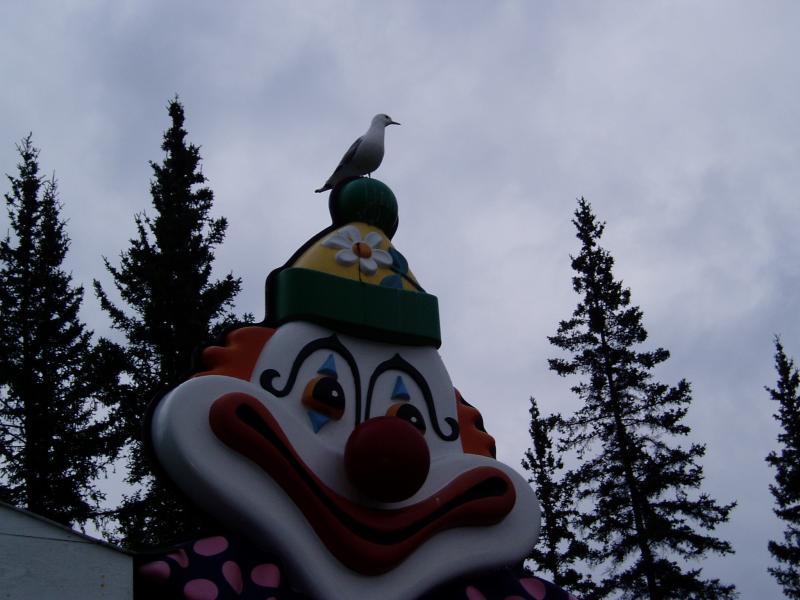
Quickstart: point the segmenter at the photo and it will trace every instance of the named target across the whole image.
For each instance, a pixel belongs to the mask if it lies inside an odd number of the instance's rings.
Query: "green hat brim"
[[[437,298],[429,294],[423,294],[394,288],[370,285],[303,268],[284,268],[271,273],[268,284],[268,324],[277,327],[287,322],[300,320],[312,322],[346,333],[375,340],[408,345],[427,345],[437,347],[441,345]]]

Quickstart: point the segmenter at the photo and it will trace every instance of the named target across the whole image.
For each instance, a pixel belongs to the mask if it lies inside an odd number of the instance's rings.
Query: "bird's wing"
[[[334,172],[339,170],[353,158],[358,148],[363,140],[363,136],[358,137],[346,152]]]
[[[365,136],[361,136],[353,142],[353,143],[343,156],[339,164],[328,179],[322,188],[315,190],[315,192],[320,192],[332,188],[348,173],[347,168],[350,162],[354,157]]]

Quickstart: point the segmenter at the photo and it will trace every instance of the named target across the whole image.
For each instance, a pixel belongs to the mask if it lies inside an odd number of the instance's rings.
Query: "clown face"
[[[386,600],[413,597],[450,578],[469,571],[504,565],[525,556],[538,535],[539,510],[535,495],[521,475],[492,458],[492,440],[480,427],[479,413],[458,397],[438,352],[432,347],[386,344],[341,334],[300,320],[274,329],[250,326],[230,333],[225,346],[208,348],[202,356],[207,370],[168,393],[154,409],[150,433],[155,454],[167,473],[190,498],[215,517],[268,551],[279,551],[310,594],[328,598],[382,597]]]

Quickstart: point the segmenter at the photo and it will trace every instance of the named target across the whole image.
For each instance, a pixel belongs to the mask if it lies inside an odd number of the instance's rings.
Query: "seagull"
[[[373,117],[370,126],[366,133],[357,139],[346,152],[334,172],[321,188],[314,191],[318,193],[331,189],[340,182],[346,179],[370,174],[380,166],[384,153],[384,138],[385,128],[389,125],[401,125],[385,114],[378,114]]]

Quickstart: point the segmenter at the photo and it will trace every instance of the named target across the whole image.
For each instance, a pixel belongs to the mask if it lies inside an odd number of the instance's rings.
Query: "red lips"
[[[493,525],[501,521],[512,509],[517,498],[513,485],[505,473],[493,467],[477,467],[460,475],[433,495],[413,505],[397,509],[368,508],[345,498],[327,486],[306,466],[268,409],[254,397],[243,393],[229,393],[218,398],[211,407],[209,421],[216,436],[227,445],[254,462],[281,487],[302,512],[328,550],[344,565],[362,574],[375,575],[392,569],[437,532],[456,527]],[[426,456],[411,460],[415,464],[383,501],[412,496],[424,481],[428,465]],[[415,431],[408,431],[392,422],[401,420],[394,417],[386,417],[392,424],[366,427],[372,420],[360,426],[378,433],[392,430],[395,439],[414,440],[413,435],[424,443],[424,439]],[[357,456],[380,451],[380,442],[355,442]],[[384,487],[367,482],[369,469],[377,469],[374,465],[367,468],[367,474],[356,475],[355,485],[366,487],[373,497],[377,488]],[[385,463],[392,469],[402,468],[402,454],[395,453]]]

